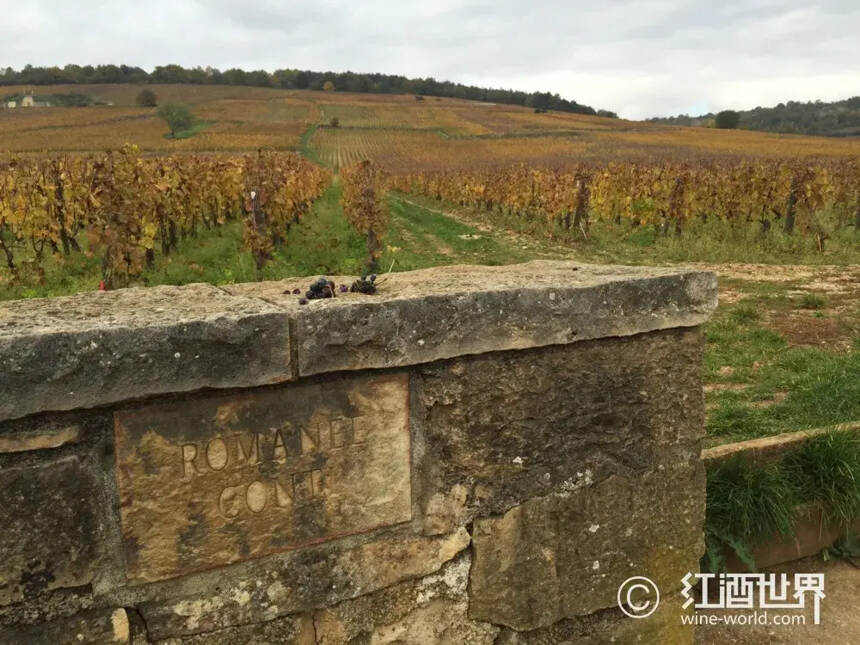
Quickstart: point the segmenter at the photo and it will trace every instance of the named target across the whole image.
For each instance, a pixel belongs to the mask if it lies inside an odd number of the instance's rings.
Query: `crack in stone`
[[[319,637],[319,633],[317,623],[317,617],[319,613],[318,611],[311,612],[311,624],[313,631],[314,643],[318,645],[320,642]]]
[[[130,643],[136,642],[135,633],[140,625],[143,629],[143,635],[146,643],[153,642],[150,637],[149,627],[143,614],[137,607],[125,607],[124,609],[129,616],[132,627],[132,631],[130,635]]]

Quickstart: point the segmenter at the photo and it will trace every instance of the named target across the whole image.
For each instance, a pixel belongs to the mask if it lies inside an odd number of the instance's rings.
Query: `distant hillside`
[[[860,136],[860,95],[845,100],[827,103],[819,101],[805,103],[792,101],[768,108],[760,107],[746,111],[740,111],[740,129],[775,132],[837,137]],[[675,125],[696,126],[708,125],[714,117],[714,113],[698,116],[680,115],[673,117],[656,117],[648,120],[655,123]]]
[[[427,78],[410,79],[403,76],[376,73],[334,72],[320,72],[292,69],[280,69],[271,73],[264,70],[247,71],[239,69],[220,70],[209,67],[184,68],[178,65],[158,66],[150,73],[137,66],[118,65],[67,65],[63,67],[36,67],[28,65],[18,72],[10,67],[0,69],[0,85],[33,85],[151,83],[248,86],[287,89],[331,90],[364,93],[393,94],[412,94],[473,100],[530,107],[536,110],[548,110],[618,118],[617,114],[607,110],[598,110],[549,92],[525,92],[508,89],[486,88]]]

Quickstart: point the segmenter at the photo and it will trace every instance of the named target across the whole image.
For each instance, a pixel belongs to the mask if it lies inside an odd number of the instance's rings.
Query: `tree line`
[[[334,72],[321,72],[293,69],[279,69],[271,73],[265,70],[247,71],[235,68],[223,71],[210,67],[185,68],[174,64],[155,67],[151,73],[139,67],[123,65],[69,65],[62,67],[38,67],[27,65],[19,71],[9,67],[0,70],[0,85],[106,84],[111,83],[179,83],[268,87],[284,89],[299,89],[322,90],[327,83],[331,83],[337,91],[390,94],[410,94],[474,100],[531,107],[537,110],[552,110],[617,118],[617,114],[608,110],[598,110],[549,92],[526,92],[509,89],[487,88],[427,78],[408,78],[404,76],[376,73]]]
[[[757,107],[751,110],[735,112],[739,117],[735,127],[750,130],[837,137],[860,136],[860,95],[840,101],[830,102],[814,101],[804,102],[790,101],[771,107]],[[672,117],[656,117],[648,120],[655,123],[690,126],[708,125],[712,121],[718,121],[721,113],[715,115],[710,113],[699,116],[692,116],[684,114]]]

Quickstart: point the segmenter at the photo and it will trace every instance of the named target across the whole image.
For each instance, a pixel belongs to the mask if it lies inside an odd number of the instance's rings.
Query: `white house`
[[[9,108],[22,107],[51,107],[51,103],[47,101],[36,101],[33,94],[23,95],[20,102],[10,101],[5,106]]]
[[[10,100],[0,103],[0,107],[11,109],[19,107],[52,107],[51,103],[47,101],[36,101],[34,95],[28,94],[23,96],[20,100]]]

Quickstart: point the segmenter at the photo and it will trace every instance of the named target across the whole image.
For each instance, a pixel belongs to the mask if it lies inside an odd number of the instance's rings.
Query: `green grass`
[[[192,137],[213,125],[213,122],[200,120],[196,122],[189,128],[185,130],[179,131],[172,135],[169,133],[165,135],[165,138],[174,140],[187,139]]]
[[[712,571],[725,569],[724,550],[729,547],[750,569],[756,569],[751,547],[754,543],[778,535],[792,535],[799,505],[805,502],[817,502],[823,506],[827,519],[847,530],[860,516],[860,435],[855,431],[837,430],[814,437],[776,463],[767,465],[754,464],[738,456],[717,466],[708,473],[706,517],[706,550],[705,567]]]
[[[705,325],[705,343],[704,380],[716,388],[705,396],[708,407],[706,426],[708,444],[743,440],[799,430],[860,421],[860,349],[856,345],[845,352],[809,347],[791,347],[783,336],[766,326],[763,313],[766,309],[774,315],[791,306],[791,302],[776,292],[762,292],[732,305],[721,307],[713,319]]]
[[[271,260],[263,268],[263,278],[271,280],[292,276],[323,274],[353,274],[359,271],[365,255],[363,241],[343,216],[339,202],[341,194],[339,185],[331,185],[297,226],[293,225],[287,235],[287,243],[276,250]],[[242,248],[242,223],[234,221],[204,239],[198,240],[186,239],[169,258],[160,258],[154,269],[145,273],[143,277],[146,284],[182,284],[197,281],[219,284],[249,282],[256,280],[253,258],[250,253]]]
[[[387,250],[379,264],[387,268],[393,260],[398,270],[410,270],[457,263],[496,265],[524,262],[534,258],[534,254],[519,248],[514,244],[491,234],[484,233],[438,213],[403,201],[392,195],[390,199],[391,227],[386,243],[389,249],[396,247],[396,251]]]
[[[857,432],[841,431],[828,433],[814,438],[806,442],[800,450],[788,456],[785,461],[785,466],[790,471],[802,497],[807,500],[818,500],[823,501],[828,520],[848,527],[860,514],[860,436]]]
[[[586,242],[578,235],[565,232],[561,235],[575,245],[577,252],[596,260],[641,264],[698,262],[719,263],[813,264],[830,264],[847,265],[857,262],[858,233],[850,229],[833,231],[831,243],[824,254],[820,253],[813,238],[798,234],[786,235],[776,229],[763,236],[752,226],[733,226],[720,221],[703,222],[697,221],[689,224],[680,237],[659,234],[653,226],[632,227],[627,221],[620,224],[597,222],[592,227],[590,240]]]
[[[757,466],[737,457],[720,465],[708,473],[706,515],[705,527],[707,568],[713,571],[724,569],[725,565],[722,555],[724,545],[732,549],[748,567],[756,569],[750,546],[753,541],[779,534],[791,535],[793,531],[795,510],[801,500],[797,487],[786,470],[779,465],[767,466]]]
[[[754,304],[750,302],[743,302],[730,311],[729,317],[732,322],[740,325],[756,321],[760,318],[760,314],[756,309]]]
[[[588,240],[577,230],[565,230],[556,222],[548,222],[541,216],[523,217],[510,212],[468,210],[469,216],[497,228],[551,240],[556,244],[567,247],[584,261],[600,263],[643,264],[696,262],[721,263],[734,262],[776,264],[828,264],[847,265],[857,263],[860,234],[851,227],[838,226],[836,215],[822,212],[818,217],[830,234],[824,254],[820,252],[814,237],[798,234],[786,235],[777,227],[763,234],[757,225],[724,222],[712,218],[706,221],[696,218],[688,221],[680,237],[662,234],[654,225],[635,225],[626,219],[620,223],[600,220],[591,220]],[[409,198],[442,210],[458,210],[456,205],[410,194]]]
[[[705,327],[706,348],[705,363],[705,377],[708,382],[744,383],[750,381],[757,366],[772,358],[785,349],[787,344],[784,338],[774,331],[762,326],[751,324],[759,320],[760,314],[751,303],[742,302],[732,307],[718,311]]]
[[[795,348],[781,355],[761,376],[759,389],[786,390],[789,395],[780,403],[768,408],[769,416],[783,427],[801,429],[860,420],[860,353],[854,351],[847,354],[835,354],[812,348]]]
[[[747,387],[742,390],[716,392],[708,398],[714,405],[708,415],[706,428],[709,439],[722,442],[748,439],[805,429],[830,426],[860,420],[860,351],[839,354],[813,348],[792,348],[779,353],[771,362],[760,367],[756,374],[747,376]],[[784,398],[775,401],[776,393],[783,393]],[[741,356],[740,360],[748,362],[749,356]]]
[[[818,294],[810,293],[804,293],[800,300],[800,308],[807,309],[818,310],[824,308],[826,304],[826,299]]]
[[[315,150],[311,147],[310,142],[313,136],[316,132],[319,126],[318,124],[313,124],[303,133],[300,139],[300,154],[317,164],[321,166],[328,166],[319,156]]]
[[[24,253],[19,253],[16,258],[20,277],[19,281],[9,281],[9,274],[5,266],[0,269],[0,301],[20,298],[49,297],[98,289],[101,261],[98,257],[89,257],[84,253],[75,253],[68,257],[47,257],[39,271],[34,268]],[[86,252],[86,240],[82,235],[79,243]]]

